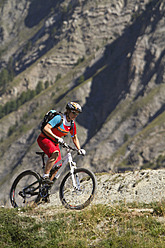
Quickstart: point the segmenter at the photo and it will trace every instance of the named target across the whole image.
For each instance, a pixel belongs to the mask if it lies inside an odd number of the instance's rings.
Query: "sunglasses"
[[[79,113],[71,110],[71,113],[76,116],[80,115],[79,114]]]

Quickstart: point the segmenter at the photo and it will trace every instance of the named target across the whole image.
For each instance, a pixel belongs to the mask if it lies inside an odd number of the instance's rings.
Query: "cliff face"
[[[116,1],[86,1],[82,0],[76,1],[57,1],[53,4],[49,0],[45,6],[44,1],[21,1],[1,2],[0,31],[1,44],[0,49],[1,54],[0,61],[1,69],[7,64],[12,56],[14,72],[16,77],[5,85],[5,90],[1,91],[0,100],[1,106],[5,106],[6,102],[14,101],[20,97],[23,92],[35,90],[39,80],[44,84],[48,81],[48,86],[33,98],[20,106],[14,111],[0,119],[1,157],[1,172],[0,176],[2,192],[8,192],[9,185],[17,173],[27,168],[39,169],[39,161],[34,152],[39,149],[35,141],[40,131],[39,124],[45,112],[51,108],[64,111],[66,102],[71,99],[78,100],[83,107],[83,112],[77,119],[79,137],[82,145],[87,151],[87,155],[83,161],[78,161],[81,166],[89,167],[94,171],[122,170],[127,168],[156,167],[164,166],[165,124],[164,119],[165,100],[164,67],[165,58],[164,41],[165,37],[164,26],[165,2],[156,0],[136,1],[126,1],[122,0]]]

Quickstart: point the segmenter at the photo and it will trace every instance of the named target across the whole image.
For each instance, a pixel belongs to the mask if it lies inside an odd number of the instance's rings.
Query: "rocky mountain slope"
[[[97,180],[98,184],[96,194],[91,204],[102,204],[113,205],[123,203],[136,203],[149,204],[155,202],[160,202],[165,200],[165,170],[164,169],[160,170],[145,170],[132,172],[118,173],[113,174],[111,173],[107,173],[100,175],[96,175]],[[46,208],[52,206],[56,206],[58,207],[62,205],[59,199],[59,193],[58,191],[51,195],[50,199],[50,203],[38,206]]]
[[[9,69],[12,63],[12,80],[0,82],[0,110],[3,114],[0,120],[0,154],[1,158],[0,177],[1,200],[4,196],[4,192],[8,192],[12,181],[18,173],[24,169],[31,168],[39,170],[40,159],[34,154],[38,149],[36,139],[40,131],[39,124],[45,112],[51,108],[64,111],[65,103],[71,99],[78,100],[83,107],[83,112],[77,119],[79,137],[82,145],[87,151],[87,156],[82,160],[76,158],[80,166],[84,166],[98,172],[142,168],[146,167],[154,168],[163,167],[165,162],[164,148],[165,142],[164,136],[165,132],[165,113],[164,54],[164,41],[165,37],[164,26],[165,2],[159,0],[130,1],[121,0],[115,1],[111,0],[101,1],[72,0],[56,1],[47,1],[46,6],[44,1],[21,1],[13,0],[11,4],[9,1],[0,1],[1,14],[0,19],[0,68],[2,72],[5,67]],[[22,100],[28,92],[33,93],[33,97]],[[43,83],[40,91],[35,91],[39,82]]]
[[[133,171],[128,171],[124,173],[100,173],[96,174],[97,184],[97,188],[96,193],[94,199],[91,204],[102,204],[113,205],[123,203],[137,203],[148,204],[156,202],[163,202],[165,199],[165,169],[153,170],[149,169],[131,172]],[[45,203],[38,206],[38,208],[42,207],[47,208],[51,206],[58,207],[62,206],[61,201],[60,203],[58,181],[52,188],[50,198],[50,203]],[[11,208],[11,204],[7,201],[5,205],[6,206]]]

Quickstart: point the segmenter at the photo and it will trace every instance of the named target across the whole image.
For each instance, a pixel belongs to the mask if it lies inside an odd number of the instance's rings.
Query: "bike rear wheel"
[[[95,176],[92,172],[87,169],[83,168],[78,168],[74,170],[74,180],[76,183],[75,188],[73,185],[72,175],[70,171],[61,182],[59,196],[60,194],[60,199],[62,203],[66,208],[71,209],[80,210],[84,208],[90,204],[94,197],[94,196],[96,189],[96,180]]]
[[[17,177],[14,181],[10,191],[10,198],[11,204],[14,208],[18,207],[22,207],[31,206],[36,203],[39,196],[40,184],[41,186],[40,180],[40,176],[35,172],[31,170],[26,170],[17,176]]]

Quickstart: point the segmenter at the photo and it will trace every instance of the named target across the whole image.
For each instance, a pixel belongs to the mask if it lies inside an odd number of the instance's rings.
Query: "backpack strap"
[[[71,122],[71,126],[70,131],[73,129],[74,125],[74,121],[72,119]]]
[[[54,127],[59,127],[63,122],[63,114],[60,112],[57,113],[61,116],[61,119],[59,123],[55,125],[57,126]]]
[[[55,127],[59,127],[63,122],[63,114],[60,112],[55,116],[60,115],[61,117],[61,119],[59,123],[57,123]],[[42,130],[41,131],[46,137],[47,138],[53,142],[55,143],[57,142],[50,137]]]
[[[71,124],[70,132],[73,128],[73,135],[71,135],[72,139],[74,136],[74,121],[72,119]]]

